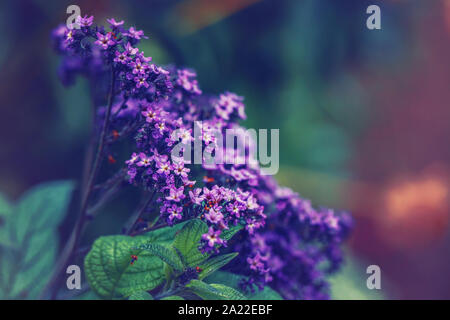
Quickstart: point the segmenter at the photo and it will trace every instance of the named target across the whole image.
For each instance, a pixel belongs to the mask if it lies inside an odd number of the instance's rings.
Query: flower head
[[[212,207],[214,208],[209,209],[207,214],[205,214],[205,216],[206,220],[214,224],[218,224],[222,222],[224,217],[220,210],[219,211],[217,207]]]
[[[166,197],[166,199],[171,201],[178,202],[185,198],[184,192],[184,188],[183,186],[178,188],[172,187],[170,187],[169,196]]]
[[[117,28],[123,25],[124,23],[124,21],[122,20],[118,22],[113,18],[109,18],[111,19],[107,19],[107,22],[112,26],[110,27]]]
[[[182,213],[182,207],[178,207],[177,205],[173,204],[172,206],[167,209],[167,211],[169,214],[168,219],[171,223],[175,220],[181,220],[182,218],[181,211]]]
[[[150,165],[152,160],[152,158],[147,156],[143,153],[140,153],[139,156],[140,160],[137,164],[138,166],[142,166],[146,167]],[[132,158],[133,160],[133,157]]]
[[[223,240],[219,237],[221,233],[221,231],[219,230],[215,231],[211,226],[208,230],[208,233],[202,235],[202,239],[205,240],[206,240],[207,244],[210,248],[215,248],[213,247],[217,244],[222,244],[223,242]]]
[[[140,40],[142,38],[148,39],[149,38],[145,36],[143,31],[141,30],[137,30],[133,27],[130,27],[128,31],[129,32],[124,33],[125,36],[136,39],[136,40]]]
[[[198,188],[197,188],[192,191],[189,191],[189,195],[191,202],[197,205],[201,205],[201,204],[205,197],[202,194],[201,196],[202,189]]]
[[[75,22],[81,26],[79,27],[86,28],[92,25],[94,17],[92,16],[88,17],[86,14],[84,17],[78,16]]]
[[[97,37],[97,41],[95,41],[95,43],[101,46],[104,50],[108,49],[108,47],[112,46],[116,43],[112,40],[112,34],[108,32],[106,35],[101,34],[101,33],[98,32],[96,33]]]

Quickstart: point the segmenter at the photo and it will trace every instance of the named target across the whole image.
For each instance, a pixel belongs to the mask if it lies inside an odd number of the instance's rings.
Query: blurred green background
[[[65,1],[19,0],[0,2],[0,191],[14,199],[35,184],[46,180],[80,178],[89,133],[91,105],[87,83],[78,78],[75,86],[65,89],[57,79],[58,58],[51,48],[50,33],[53,28],[67,19],[66,9],[69,4],[79,4],[82,14],[94,15],[97,23],[106,23],[106,18],[114,17],[145,31],[150,38],[139,47],[157,63],[191,67],[197,70],[200,86],[204,92],[218,93],[229,90],[245,97],[248,119],[244,124],[249,128],[280,128],[280,171],[277,178],[280,183],[291,187],[316,204],[351,210],[356,220],[356,227],[347,252],[353,257],[342,274],[333,279],[335,298],[450,298],[450,280],[445,275],[450,266],[449,218],[450,102],[450,1],[280,0],[241,0]],[[365,269],[370,263],[381,266],[383,283],[381,292],[372,292],[365,287]],[[380,5],[382,14],[382,30],[366,29],[366,8],[372,4]],[[115,232],[115,227],[107,226],[110,219],[93,224],[106,234]],[[126,206],[116,205],[108,217],[120,217]]]

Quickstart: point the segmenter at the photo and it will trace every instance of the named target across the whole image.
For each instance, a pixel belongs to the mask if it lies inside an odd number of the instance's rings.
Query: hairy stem
[[[151,195],[149,197],[144,203],[140,209],[135,213],[131,219],[132,222],[131,223],[129,227],[125,229],[125,234],[132,235],[133,230],[137,224],[139,220],[143,215],[148,207],[152,202],[156,193],[154,190]],[[146,231],[146,230],[147,229],[143,230]]]
[[[64,271],[77,248],[87,220],[87,211],[90,198],[91,198],[95,180],[98,174],[103,157],[103,153],[105,145],[114,95],[115,73],[113,69],[111,69],[111,82],[108,97],[107,107],[102,129],[100,135],[95,160],[86,183],[84,193],[82,197],[80,213],[74,229],[71,234],[69,239],[58,260],[51,279],[40,297],[44,297],[50,289],[51,291],[51,299],[55,299],[59,289],[59,284]]]
[[[121,184],[123,182],[125,174],[125,170],[120,170],[113,178],[101,184],[106,187],[101,187],[95,186],[92,188],[101,190],[106,189],[99,197],[97,201],[89,206],[87,210],[87,215],[91,216],[95,216],[99,211],[103,207],[119,193]]]

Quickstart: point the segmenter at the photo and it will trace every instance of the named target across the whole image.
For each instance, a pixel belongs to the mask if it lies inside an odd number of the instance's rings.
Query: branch
[[[99,142],[94,162],[93,168],[89,176],[86,186],[85,192],[82,199],[80,214],[74,229],[61,255],[56,264],[53,275],[47,286],[41,294],[41,298],[44,298],[48,291],[52,290],[51,295],[51,299],[55,299],[57,295],[59,287],[58,286],[64,271],[74,252],[79,244],[81,235],[84,229],[87,218],[87,207],[94,188],[94,182],[99,171],[105,145],[106,135],[108,129],[114,95],[115,76],[117,76],[111,66],[111,82],[109,91],[107,108],[102,129],[100,135]]]
[[[131,234],[133,230],[137,224],[139,220],[145,212],[146,210],[153,200],[156,193],[156,191],[153,191],[149,198],[145,202],[141,208],[132,216],[131,221],[133,221],[129,227],[127,228],[125,228],[125,234],[131,235]]]

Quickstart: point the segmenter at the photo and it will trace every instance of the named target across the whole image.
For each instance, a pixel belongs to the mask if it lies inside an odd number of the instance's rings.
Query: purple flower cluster
[[[262,177],[259,182],[259,189],[258,200],[268,208],[270,208],[265,228],[258,230],[254,236],[233,244],[231,249],[245,253],[246,258],[241,257],[241,263],[247,262],[251,271],[247,273],[248,277],[241,282],[242,287],[251,289],[255,285],[261,288],[267,283],[287,299],[328,299],[328,285],[325,276],[338,270],[342,262],[342,253],[340,247],[352,228],[353,221],[350,215],[344,212],[337,214],[331,209],[323,208],[319,210],[313,208],[310,201],[302,198],[290,189],[279,187],[271,177]]]
[[[60,73],[64,83],[71,83],[77,74],[83,74],[93,81],[105,84],[112,80],[114,90],[108,143],[112,145],[122,138],[133,139],[134,151],[124,163],[128,182],[149,191],[156,196],[152,207],[159,212],[159,220],[169,225],[195,218],[202,219],[208,226],[208,232],[202,235],[199,247],[203,252],[216,252],[227,245],[241,254],[231,265],[233,271],[245,276],[242,286],[251,290],[255,285],[261,287],[268,284],[288,299],[326,297],[326,285],[325,274],[337,269],[341,261],[340,245],[349,231],[352,219],[346,214],[337,215],[330,209],[315,210],[310,203],[288,189],[279,187],[272,178],[261,175],[258,165],[249,160],[249,151],[242,156],[234,146],[224,146],[218,135],[223,135],[227,129],[239,129],[238,121],[246,118],[242,97],[228,91],[216,97],[202,93],[193,70],[157,66],[136,47],[139,41],[146,38],[143,32],[134,28],[124,29],[122,21],[108,19],[109,29],[93,25],[93,16],[78,19],[81,29],[69,29],[62,25],[52,33],[55,47],[64,57]],[[202,165],[196,165],[184,160],[180,152],[192,153],[192,145],[200,145]],[[213,155],[220,146],[225,157],[241,160],[231,164],[205,161],[205,154]],[[241,226],[241,241],[227,243],[224,233],[235,226]],[[98,117],[104,119],[106,107],[98,107]],[[329,266],[323,269],[324,262]]]
[[[76,19],[81,29],[70,29],[65,26],[58,27],[52,34],[56,49],[66,56],[60,70],[62,82],[68,84],[72,83],[76,74],[84,74],[91,78],[106,72],[113,67],[117,80],[116,90],[120,91],[124,98],[146,98],[150,99],[165,98],[170,94],[172,87],[172,82],[169,77],[169,72],[161,67],[151,63],[151,57],[147,57],[136,46],[141,39],[147,38],[142,31],[131,27],[127,30],[123,28],[123,21],[118,22],[113,19],[108,19],[109,31],[103,27],[93,26],[93,16]]]
[[[230,120],[230,116],[234,114],[236,117],[236,115],[241,119],[246,119],[244,108],[245,109],[243,102],[243,97],[238,96],[234,93],[226,92],[225,94],[221,94],[218,100],[214,103],[215,110],[218,116],[225,120]]]
[[[259,205],[253,193],[246,189],[247,184],[239,185],[238,180],[233,178],[236,173],[248,169],[240,169],[233,166],[233,170],[229,170],[224,166],[212,169],[198,168],[191,164],[186,164],[183,158],[170,159],[175,143],[184,143],[186,147],[190,144],[199,142],[204,150],[216,145],[213,128],[217,130],[223,130],[227,125],[214,112],[213,99],[203,103],[202,108],[193,108],[199,101],[200,92],[198,88],[192,91],[196,84],[195,79],[190,79],[192,86],[186,84],[185,79],[181,82],[177,76],[174,81],[174,94],[173,99],[150,103],[143,101],[141,105],[141,117],[142,124],[138,130],[135,138],[137,150],[126,163],[128,171],[129,183],[142,186],[158,193],[157,201],[161,216],[170,225],[177,221],[195,218],[199,218],[208,224],[209,230],[207,234],[203,235],[201,249],[205,251],[217,250],[219,246],[226,246],[226,241],[220,237],[222,232],[233,226],[243,225],[249,234],[253,234],[255,230],[263,226],[265,218],[264,207]],[[192,136],[194,121],[200,119],[201,112],[207,110],[211,118],[206,120],[206,125],[197,138]],[[248,173],[245,177],[255,177]],[[185,76],[185,72],[177,73]],[[201,183],[199,187],[193,187]],[[197,182],[200,177],[201,181]]]

